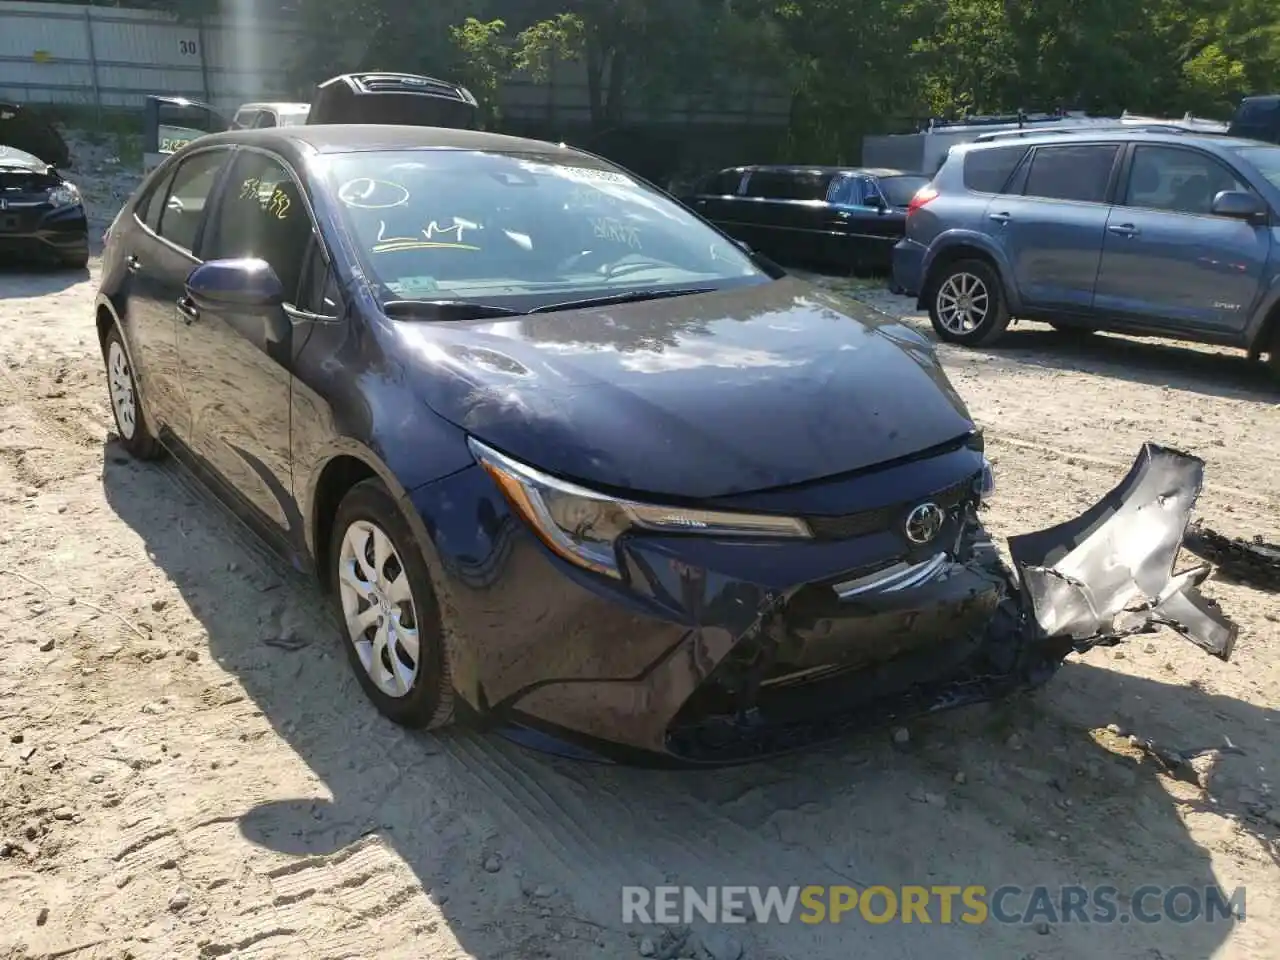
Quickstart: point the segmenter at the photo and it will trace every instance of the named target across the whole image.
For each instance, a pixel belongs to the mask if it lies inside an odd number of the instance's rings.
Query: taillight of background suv
[[[908,218],[915,212],[923,207],[936,198],[939,194],[937,189],[931,184],[927,184],[919,189],[912,198],[908,205],[907,212]]]

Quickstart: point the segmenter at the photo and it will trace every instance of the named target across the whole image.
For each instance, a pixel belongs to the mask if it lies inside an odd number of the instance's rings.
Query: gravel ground
[[[476,733],[408,734],[379,719],[360,694],[314,592],[265,555],[172,467],[133,464],[112,442],[105,384],[91,321],[97,262],[86,275],[0,271],[0,957],[91,958],[623,958],[637,956],[845,960],[852,952],[884,958],[1274,958],[1280,938],[1280,737],[1280,598],[1214,578],[1205,587],[1243,627],[1234,660],[1224,665],[1168,633],[1073,658],[1045,690],[996,707],[968,709],[781,761],[701,775],[643,772],[558,762]],[[1022,324],[998,350],[940,350],[954,382],[987,432],[1000,486],[989,524],[1002,536],[1070,517],[1117,483],[1146,439],[1176,445],[1208,460],[1208,481],[1199,513],[1223,532],[1280,538],[1280,405],[1258,370],[1230,352],[1106,336],[1071,338]],[[621,924],[620,886],[663,884],[1065,884],[1247,886],[1247,920],[1235,923],[986,925],[928,924],[758,925],[670,932]],[[1165,776],[1130,743],[1129,734],[1179,748],[1239,747],[1206,755],[1186,780]],[[105,180],[86,189],[104,222],[128,178],[104,160]],[[909,302],[858,284],[851,293],[919,325]]]

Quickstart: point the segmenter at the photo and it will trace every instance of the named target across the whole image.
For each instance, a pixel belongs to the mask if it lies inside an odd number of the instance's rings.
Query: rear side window
[[[256,121],[255,128],[269,128],[277,126],[275,115],[269,111],[263,111]]]
[[[977,150],[967,153],[964,158],[963,174],[966,190],[982,193],[999,193],[1003,191],[1010,177],[1028,150],[1024,145]]]
[[[826,198],[828,187],[832,178],[831,174],[818,171],[764,171],[752,171],[747,182],[746,195],[752,197],[783,200],[822,200]]]
[[[1111,173],[1120,148],[1119,143],[1044,147],[1038,148],[1033,156],[1023,192],[1024,196],[1049,199],[1099,203],[1105,201]]]
[[[701,192],[711,195],[723,196],[736,194],[741,182],[743,172],[740,168],[722,171],[709,177],[702,185]]]
[[[175,173],[158,225],[159,235],[182,249],[193,251],[209,195],[228,155],[227,150],[212,150],[198,153],[183,161]]]
[[[160,217],[175,171],[171,170],[159,178],[147,196],[140,201],[135,211],[136,216],[153,232],[157,232]]]

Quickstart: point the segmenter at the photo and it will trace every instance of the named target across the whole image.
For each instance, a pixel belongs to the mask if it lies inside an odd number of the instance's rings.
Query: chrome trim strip
[[[869,592],[895,592],[920,585],[936,577],[949,562],[946,552],[940,552],[927,560],[911,565],[901,562],[866,576],[834,585],[832,589],[842,601]]]

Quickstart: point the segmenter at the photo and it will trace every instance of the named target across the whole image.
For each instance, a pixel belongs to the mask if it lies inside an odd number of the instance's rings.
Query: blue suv
[[[1232,137],[1139,129],[1087,130],[1003,137],[954,147],[934,179],[911,201],[904,236],[893,253],[893,283],[927,310],[939,339],[963,345],[990,344],[1002,335],[1013,317],[1044,321],[1061,330],[1106,330],[1239,347],[1258,360],[1265,352],[1280,373],[1280,146]]]

